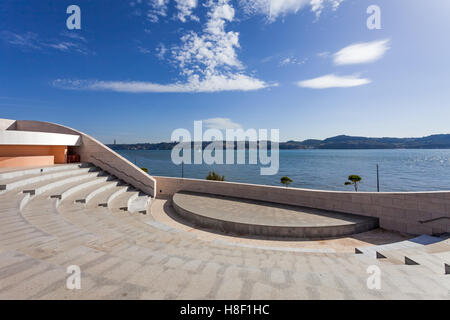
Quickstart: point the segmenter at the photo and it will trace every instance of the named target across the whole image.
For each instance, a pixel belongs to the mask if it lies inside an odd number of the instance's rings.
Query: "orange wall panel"
[[[59,164],[66,163],[67,155],[67,146],[46,146],[24,145],[0,145],[0,157],[16,157],[39,156],[54,156],[54,163]]]
[[[0,157],[0,168],[13,167],[22,167],[43,166],[54,165],[54,156],[21,156],[19,157]]]
[[[0,157],[26,156],[52,155],[51,154],[51,146],[37,146],[17,145],[1,145],[0,148]]]
[[[51,149],[52,155],[54,155],[54,160],[56,164],[62,164],[67,162],[67,147],[65,146],[52,146]]]

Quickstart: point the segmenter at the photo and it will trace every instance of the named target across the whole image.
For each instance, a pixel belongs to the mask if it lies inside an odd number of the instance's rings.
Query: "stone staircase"
[[[441,268],[434,269],[438,261],[448,261],[448,238],[421,238],[423,243],[413,239],[408,241],[417,245],[401,243],[357,249],[363,253],[276,250],[265,247],[232,245],[219,241],[200,239],[191,232],[179,230],[155,221],[150,210],[151,202],[164,201],[150,198],[90,164],[76,164],[4,173],[0,174],[0,250],[0,299],[425,299],[449,299],[450,279]],[[81,290],[66,289],[67,267],[76,264],[82,271]],[[382,289],[370,290],[367,286],[367,267],[376,264],[382,271]],[[407,250],[407,257],[420,264],[413,265],[401,263],[390,258],[378,259],[370,252],[393,253]]]
[[[417,265],[421,265],[425,267],[430,271],[439,274],[450,275],[450,235],[444,235],[440,237],[436,237],[425,235],[421,236],[404,241],[385,245],[381,245],[361,248],[355,248],[355,253],[378,259],[392,264]]]
[[[61,165],[39,169],[32,169],[2,173],[0,173],[0,194],[10,191],[18,191],[30,195],[22,199],[21,206],[25,206],[30,199],[34,196],[45,195],[61,200],[72,195],[77,199],[74,201],[86,203],[92,198],[91,193],[97,194],[107,190],[113,189],[117,192],[125,188],[135,191],[132,193],[127,193],[120,198],[120,200],[115,202],[115,205],[120,205],[121,210],[128,210],[129,206],[132,212],[146,212],[150,204],[150,197],[133,189],[107,173],[90,164],[70,164],[66,165]]]

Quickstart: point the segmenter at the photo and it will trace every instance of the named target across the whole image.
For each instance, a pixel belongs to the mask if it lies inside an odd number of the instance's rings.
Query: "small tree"
[[[353,185],[355,189],[355,192],[359,191],[358,190],[358,183],[361,183],[362,179],[359,175],[350,175],[348,178],[349,181],[347,181],[346,180],[345,185]]]
[[[287,187],[285,188],[287,188],[289,184],[293,182],[294,181],[290,178],[286,176],[283,176],[280,180],[281,183]]]
[[[218,175],[215,171],[209,171],[209,173],[206,178],[206,180],[221,181],[225,181],[225,177],[223,176]]]
[[[141,170],[142,170],[147,173],[148,173],[148,169],[144,167],[142,167]]]

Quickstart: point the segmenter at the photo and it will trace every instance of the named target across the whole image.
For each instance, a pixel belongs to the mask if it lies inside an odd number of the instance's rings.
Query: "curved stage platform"
[[[177,214],[185,221],[197,227],[212,231],[243,236],[252,236],[279,239],[323,239],[347,236],[377,228],[379,224],[378,218],[369,217],[301,207],[274,203],[213,195],[201,193],[185,192],[181,191],[173,195],[172,204]]]

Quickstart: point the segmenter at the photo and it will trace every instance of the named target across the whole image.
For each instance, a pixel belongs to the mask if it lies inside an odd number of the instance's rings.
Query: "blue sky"
[[[37,1],[3,0],[0,5],[0,118],[31,119],[55,122],[74,127],[108,143],[114,140],[124,143],[169,141],[173,130],[179,128],[193,129],[193,120],[206,120],[207,126],[221,128],[230,127],[280,129],[281,141],[328,137],[340,134],[371,136],[422,136],[437,133],[449,133],[450,107],[450,40],[450,2],[439,0],[234,0],[193,0],[63,1]],[[367,7],[375,4],[381,8],[381,30],[369,30],[366,25]],[[67,6],[77,4],[81,10],[81,30],[67,30]]]

